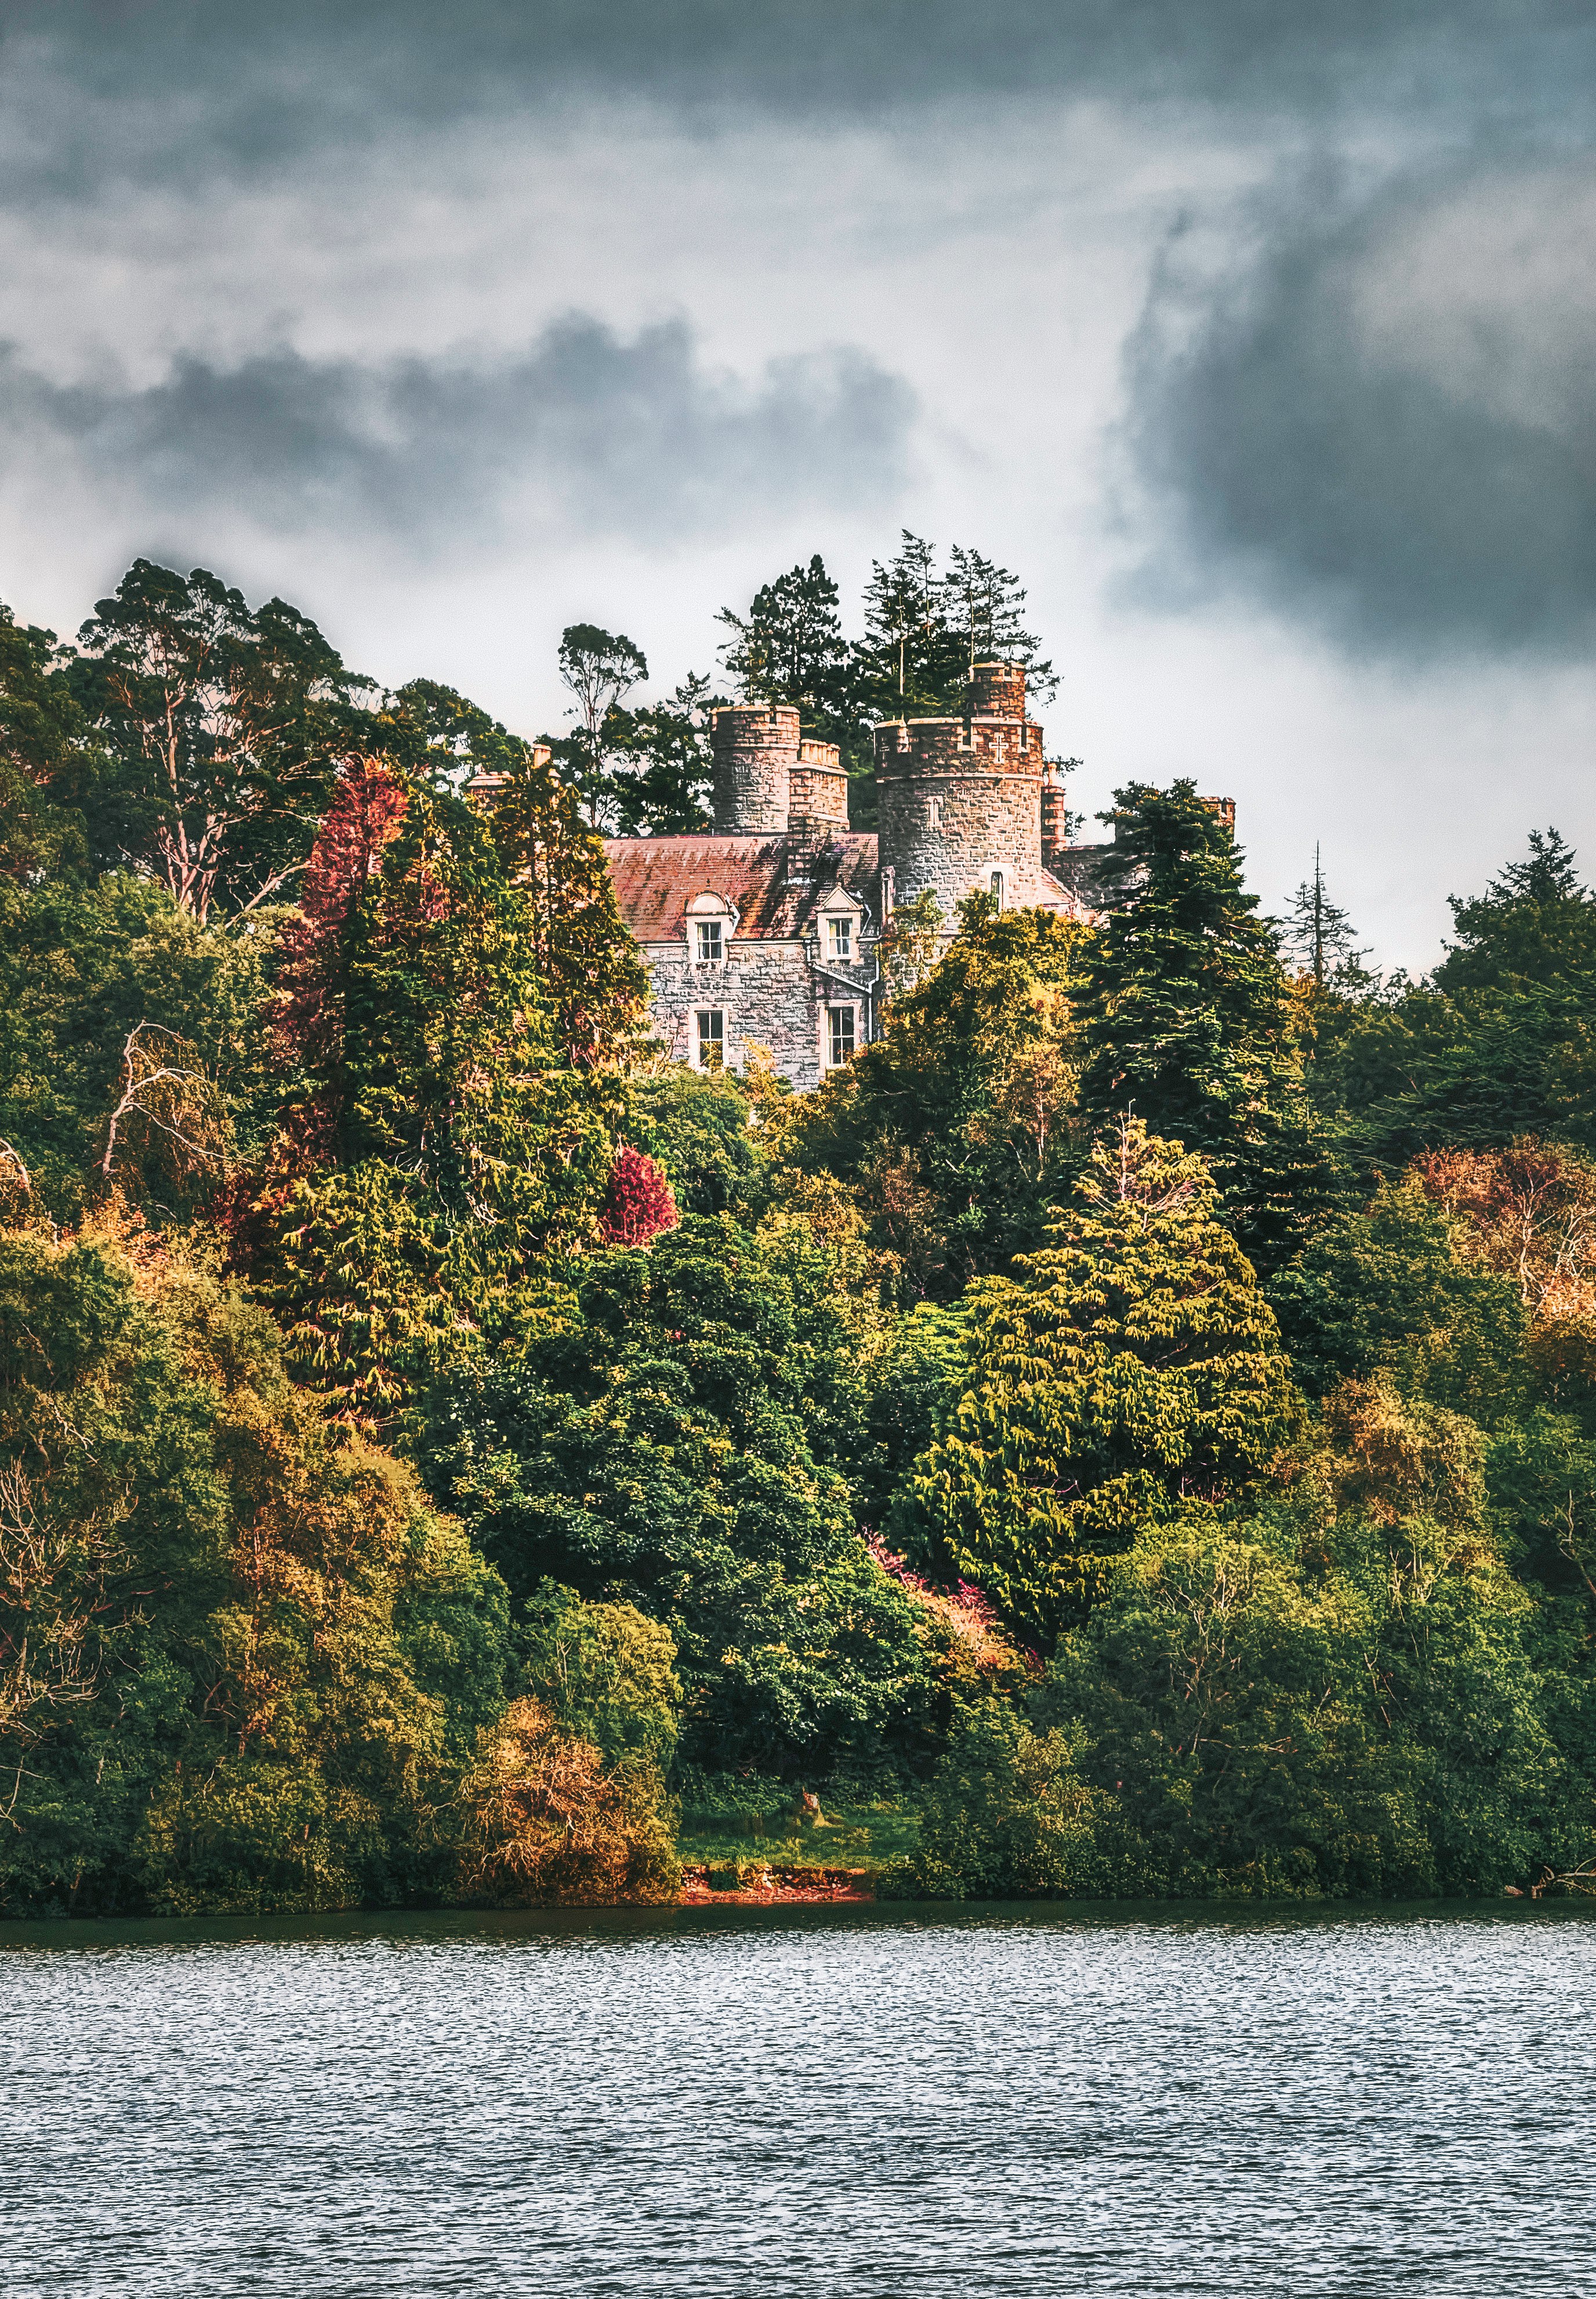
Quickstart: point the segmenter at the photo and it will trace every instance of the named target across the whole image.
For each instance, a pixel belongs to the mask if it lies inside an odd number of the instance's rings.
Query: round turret
[[[712,735],[711,800],[715,830],[726,834],[784,834],[788,826],[791,778],[800,751],[800,714],[796,708],[782,705],[745,704],[727,707],[715,713]]]
[[[1042,848],[1043,732],[1025,716],[1025,676],[1022,665],[978,664],[968,694],[968,712],[961,717],[914,718],[877,728],[877,819],[881,862],[894,872],[896,898],[900,904],[929,889],[950,924],[958,903],[973,892],[989,892],[1005,908],[1058,899],[1043,878]]]

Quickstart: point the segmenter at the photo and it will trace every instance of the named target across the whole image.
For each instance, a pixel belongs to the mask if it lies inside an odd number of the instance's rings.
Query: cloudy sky
[[[1255,885],[1276,906],[1322,849],[1331,884],[1386,963],[1434,961],[1451,892],[1473,888],[1550,822],[1596,859],[1596,406],[1595,15],[1565,0],[387,0],[0,2],[0,591],[21,618],[71,631],[138,552],[287,597],[315,617],[352,663],[393,683],[420,673],[461,686],[522,732],[559,720],[553,646],[570,619],[624,628],[645,649],[661,689],[713,660],[715,610],[819,549],[850,598],[902,528],[978,547],[1019,571],[1065,683],[1048,714],[1049,751],[1083,757],[1078,801],[1094,809],[1126,777],[1185,775],[1237,798]]]

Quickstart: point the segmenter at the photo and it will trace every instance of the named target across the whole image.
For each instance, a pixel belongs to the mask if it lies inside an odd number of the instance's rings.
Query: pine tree
[[[818,552],[806,567],[800,563],[758,592],[745,618],[723,609],[719,618],[733,634],[722,650],[722,660],[744,699],[796,705],[808,727],[825,739],[839,740],[838,724],[852,725],[846,690],[850,654],[841,627],[838,589]]]
[[[1082,1001],[1088,1057],[1080,1091],[1083,1113],[1099,1125],[1128,1113],[1208,1160],[1239,1236],[1259,1266],[1271,1266],[1289,1250],[1333,1187],[1333,1174],[1306,1102],[1292,1035],[1287,989],[1272,929],[1256,916],[1258,899],[1244,891],[1232,832],[1187,779],[1164,791],[1141,784],[1121,790],[1109,816],[1117,834],[1101,866],[1107,924],[1088,951]]]
[[[1027,593],[1015,576],[972,549],[955,544],[950,552],[950,569],[943,581],[945,609],[950,624],[960,632],[967,654],[967,676],[973,677],[977,660],[993,660],[1024,663],[1027,671],[1027,698],[1034,703],[1044,703],[1056,692],[1059,682],[1051,662],[1038,658],[1039,638],[1023,627]]]
[[[1216,1191],[1204,1163],[1131,1118],[1105,1130],[1045,1249],[1019,1259],[1018,1282],[989,1279],[973,1298],[977,1330],[963,1393],[941,1437],[913,1471],[900,1538],[939,1571],[978,1585],[1016,1629],[1049,1640],[1084,1615],[1102,1591],[1109,1564],[1146,1524],[1172,1518],[1188,1501],[1220,1502],[1264,1466],[1291,1415],[1292,1385],[1277,1329],[1251,1269],[1219,1217]]]
[[[1355,933],[1347,912],[1331,901],[1325,885],[1317,842],[1313,876],[1298,886],[1289,901],[1285,947],[1322,991],[1328,978],[1354,968],[1369,952],[1355,948]]]
[[[709,826],[708,799],[712,770],[711,730],[714,712],[722,699],[712,695],[708,676],[691,672],[665,701],[630,710],[618,706],[611,711],[606,736],[612,765],[609,783],[609,802],[618,835],[658,835],[703,829]]]
[[[946,585],[936,569],[935,545],[904,529],[899,553],[889,562],[874,561],[864,600],[865,638],[856,655],[856,671],[875,715],[884,718],[951,709],[967,677],[967,651],[961,633],[950,619]]]

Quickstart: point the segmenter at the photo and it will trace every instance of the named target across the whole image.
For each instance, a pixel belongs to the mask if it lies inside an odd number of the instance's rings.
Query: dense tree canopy
[[[711,1074],[665,1058],[594,822],[657,831],[697,824],[707,773],[707,679],[649,701],[638,650],[594,625],[565,632],[580,735],[534,746],[446,685],[365,682],[295,609],[139,562],[72,647],[0,615],[0,1908],[10,1913],[670,1898],[692,1850],[732,1880],[770,1855],[879,1864],[885,1891],[1285,1896],[1576,1890],[1596,1879],[1596,1151],[1592,899],[1553,832],[1454,909],[1451,948],[1425,982],[1369,971],[1318,869],[1301,891],[1289,978],[1221,817],[1187,783],[1119,793],[1101,917],[905,904],[881,949],[881,1033],[816,1093],[794,1093],[767,1058]],[[1012,576],[910,536],[875,571],[858,643],[818,557],[767,585],[733,628],[730,669],[864,759],[873,722],[899,707],[953,708],[988,649],[1045,673]]]
[[[990,1592],[1006,1616],[1049,1641],[1098,1600],[1110,1558],[1131,1546],[1138,1528],[1177,1515],[1187,1502],[1220,1503],[1260,1473],[1288,1431],[1293,1408],[1290,1369],[1253,1273],[1218,1217],[1214,1189],[1204,1166],[1131,1121],[1094,1148],[1089,1166],[1042,1251],[1020,1258],[1016,1279],[990,1281],[975,1298],[969,1359],[937,1440],[910,1472],[902,1523],[910,1547]]]

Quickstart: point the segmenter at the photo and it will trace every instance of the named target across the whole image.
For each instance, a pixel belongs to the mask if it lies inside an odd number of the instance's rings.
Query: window
[[[928,827],[935,830],[941,827],[940,800],[933,795],[928,801]]]
[[[1003,875],[1002,871],[993,871],[991,875],[991,892],[1000,911],[1003,908],[1004,887]]]
[[[841,1066],[852,1058],[855,1050],[856,1034],[856,1008],[852,1006],[833,1006],[827,1008],[829,1064],[834,1067]]]
[[[721,1009],[698,1009],[695,1014],[697,1052],[697,1064],[702,1068],[718,1069],[722,1067],[724,1058],[724,1017]]]
[[[722,921],[717,918],[698,921],[696,925],[697,957],[700,963],[719,961],[723,956]]]
[[[827,918],[828,953],[833,961],[850,962],[852,957],[852,919],[849,917],[834,917]]]

